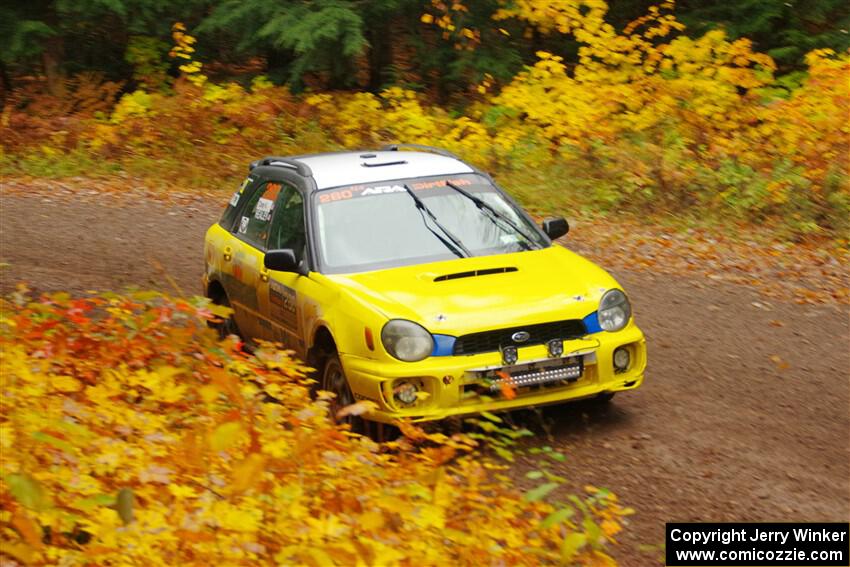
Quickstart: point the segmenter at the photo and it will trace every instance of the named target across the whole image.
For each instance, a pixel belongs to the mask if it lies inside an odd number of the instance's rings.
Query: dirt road
[[[567,477],[578,491],[585,483],[608,488],[638,512],[632,516],[615,553],[624,565],[658,564],[666,521],[848,521],[850,515],[850,333],[847,309],[836,305],[805,306],[764,299],[749,288],[720,283],[710,279],[661,276],[612,268],[631,295],[637,320],[647,334],[650,360],[646,383],[640,390],[618,396],[608,407],[582,403],[546,409],[543,421],[524,415],[518,417],[539,434],[529,444],[550,445],[568,456],[565,463],[552,462],[550,470]],[[102,198],[95,194],[37,193],[29,196],[4,191],[0,197],[0,261],[9,264],[0,270],[0,291],[9,292],[18,280],[26,280],[35,291],[117,289],[130,285],[173,290],[169,277],[187,294],[199,293],[204,231],[218,216],[226,197],[213,201],[197,197],[168,205],[138,196]],[[580,252],[585,249],[580,231],[575,231],[566,242]],[[523,472],[535,464],[517,462],[513,476],[523,483]],[[607,268],[604,253],[590,257]]]

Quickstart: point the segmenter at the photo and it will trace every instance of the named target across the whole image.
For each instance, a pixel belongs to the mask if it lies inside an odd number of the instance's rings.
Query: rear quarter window
[[[244,201],[244,205],[239,206],[240,213],[232,231],[245,241],[260,249],[265,249],[274,208],[283,184],[276,182],[267,182],[260,185],[260,189],[253,191],[249,198]],[[246,198],[242,197],[240,201]]]
[[[232,231],[241,205],[247,200],[250,199],[253,193],[259,185],[254,178],[249,176],[244,180],[240,186],[232,195],[218,223],[228,231]]]

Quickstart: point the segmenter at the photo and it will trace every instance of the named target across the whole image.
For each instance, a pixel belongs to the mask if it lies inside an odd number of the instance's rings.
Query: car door
[[[302,357],[306,355],[305,328],[304,313],[312,310],[307,307],[315,305],[316,289],[317,284],[301,273],[272,271],[267,273],[268,277],[260,282],[259,291],[259,302],[260,310],[267,323],[263,330],[268,332],[263,338],[281,343],[287,348],[294,350]],[[299,263],[300,271],[307,274],[307,242],[305,226],[305,206],[303,194],[293,185],[283,181],[278,201],[274,208],[272,224],[270,228],[267,250],[292,249]]]
[[[263,265],[263,260],[274,208],[281,190],[281,183],[262,179],[259,187],[245,202],[234,222],[232,230],[234,238],[230,252],[231,276],[225,286],[239,330],[248,338],[267,338],[270,333],[267,319],[262,316],[259,299],[259,288],[267,282],[269,276]]]

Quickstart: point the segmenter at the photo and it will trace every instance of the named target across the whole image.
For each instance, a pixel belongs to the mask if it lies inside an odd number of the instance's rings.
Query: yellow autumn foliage
[[[612,494],[590,487],[585,498],[569,501],[555,493],[559,480],[538,485],[523,496],[503,473],[504,467],[467,434],[428,433],[410,425],[402,426],[405,436],[383,445],[354,434],[327,418],[329,392],[311,399],[306,369],[283,352],[266,348],[249,357],[231,340],[220,341],[205,323],[219,309],[202,300],[178,300],[146,292],[125,296],[109,294],[76,299],[60,293],[33,300],[19,292],[3,302],[0,323],[0,450],[0,556],[25,564],[96,565],[444,565],[614,564],[606,552],[630,510],[621,508]]]
[[[850,55],[818,50],[808,54],[809,74],[801,86],[788,93],[774,78],[775,64],[769,56],[754,51],[748,39],[730,40],[718,29],[695,39],[677,33],[685,28],[671,13],[672,1],[655,7],[620,33],[604,21],[608,6],[601,0],[562,0],[555,2],[520,0],[497,12],[496,19],[519,18],[543,33],[571,34],[580,44],[578,64],[568,66],[561,56],[538,51],[536,61],[498,91],[484,96],[459,119],[420,104],[405,106],[406,122],[428,122],[427,130],[407,130],[380,97],[361,93],[361,103],[371,105],[370,126],[360,132],[389,132],[384,138],[440,145],[488,167],[571,166],[573,175],[589,178],[589,185],[611,186],[617,194],[602,198],[628,207],[654,205],[674,210],[697,203],[709,210],[725,209],[754,220],[780,216],[799,232],[844,229],[850,216],[850,94]],[[336,134],[356,131],[347,125],[358,118],[331,95],[322,94],[321,124],[345,145],[356,145],[356,138]],[[489,81],[478,93],[491,93]],[[360,145],[372,141],[363,135]]]

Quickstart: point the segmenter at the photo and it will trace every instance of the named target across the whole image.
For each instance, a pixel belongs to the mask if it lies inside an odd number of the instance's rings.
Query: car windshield
[[[350,273],[472,256],[479,256],[515,252],[538,248],[548,244],[537,228],[483,176],[475,174],[408,179],[322,190],[316,194],[316,233],[321,264],[326,273]]]

